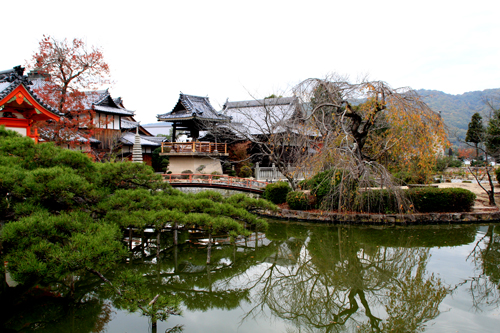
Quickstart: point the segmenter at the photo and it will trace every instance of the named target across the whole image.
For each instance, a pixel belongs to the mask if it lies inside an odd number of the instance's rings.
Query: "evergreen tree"
[[[478,145],[484,141],[485,132],[484,127],[482,122],[482,118],[480,114],[476,112],[472,117],[470,122],[469,122],[465,140],[467,142],[473,143],[476,148],[476,159],[478,156]]]
[[[496,110],[493,115],[490,119],[488,123],[486,134],[486,146],[488,153],[496,158],[498,158],[500,154],[500,110]]]
[[[139,309],[154,320],[164,320],[170,314],[179,312],[179,300],[168,295],[153,296],[142,292],[143,276],[119,276],[117,268],[129,254],[123,242],[123,231],[127,228],[144,229],[150,227],[160,230],[170,224],[194,227],[205,230],[209,235],[229,234],[233,239],[239,235],[248,236],[251,231],[266,230],[267,222],[250,213],[252,209],[277,209],[274,205],[260,199],[253,199],[241,194],[226,198],[214,192],[205,192],[190,195],[174,190],[146,164],[126,162],[97,164],[80,152],[62,149],[51,143],[35,144],[33,140],[8,130],[0,125],[0,222],[4,225],[0,231],[1,260],[8,263],[7,268],[13,279],[27,287],[39,283],[51,285],[60,284],[59,292],[64,296],[73,297],[75,277],[91,273],[107,283],[120,299],[131,306],[132,311]],[[105,275],[114,276],[109,280]]]

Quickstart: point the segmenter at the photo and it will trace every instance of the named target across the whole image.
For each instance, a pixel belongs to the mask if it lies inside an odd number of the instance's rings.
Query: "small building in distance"
[[[177,103],[171,111],[157,116],[158,121],[172,123],[172,136],[170,142],[163,142],[161,155],[168,156],[170,161],[169,170],[173,173],[180,173],[188,170],[194,173],[203,173],[208,174],[215,173],[222,174],[221,158],[229,156],[226,143],[208,142],[201,142],[198,140],[201,131],[206,131],[216,127],[220,124],[230,122],[231,118],[218,113],[211,105],[208,97],[204,97],[188,95],[181,93]],[[180,133],[187,135],[187,142],[179,142]]]
[[[88,101],[88,108],[92,111],[96,128],[93,135],[94,139],[100,141],[95,150],[104,153],[111,151],[116,152],[119,156],[130,160],[132,157],[133,146],[137,129],[138,127],[142,150],[143,160],[146,164],[151,165],[152,161],[152,154],[155,149],[160,147],[162,142],[165,138],[154,136],[134,119],[135,111],[129,110],[124,107],[123,100],[119,97],[115,99],[112,98],[109,90],[104,90],[89,94]]]
[[[141,125],[141,126],[154,136],[158,136],[171,138],[172,132],[172,126],[170,123],[166,122],[163,122],[159,123],[155,123],[145,124]],[[171,141],[170,139],[167,141]]]

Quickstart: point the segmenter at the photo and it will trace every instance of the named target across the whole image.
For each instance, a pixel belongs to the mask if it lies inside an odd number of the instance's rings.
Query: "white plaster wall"
[[[206,167],[200,172],[206,174],[210,174],[215,171],[222,175],[222,168],[220,160],[206,157],[188,156],[169,156],[170,163],[168,169],[168,170],[175,174],[186,170],[190,170],[194,173],[200,173],[196,169],[203,165]]]
[[[14,131],[24,136],[27,136],[27,132],[26,128],[9,127],[6,127],[6,129]]]

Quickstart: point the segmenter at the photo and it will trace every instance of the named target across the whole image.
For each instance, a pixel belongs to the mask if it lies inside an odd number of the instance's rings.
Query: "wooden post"
[[[195,142],[192,142],[192,152],[193,152],[197,151],[195,149]]]
[[[161,229],[157,231],[156,248],[157,264],[159,263],[160,257],[159,259],[160,251],[160,241]]]
[[[211,233],[209,233],[209,236],[207,250],[207,259],[206,264],[208,265],[210,264],[211,254],[211,245],[212,247],[211,240]]]
[[[177,232],[178,227],[177,222],[174,222],[173,230],[174,232],[174,245],[177,246],[178,244],[178,230]]]
[[[142,230],[141,235],[141,252],[142,256],[141,257],[142,261],[144,261],[145,253],[145,235],[144,230]]]
[[[129,227],[129,250],[132,251],[132,229],[133,228]]]

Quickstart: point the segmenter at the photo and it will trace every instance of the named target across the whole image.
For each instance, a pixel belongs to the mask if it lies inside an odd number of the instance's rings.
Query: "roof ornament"
[[[13,67],[13,68],[15,72],[18,76],[22,76],[24,75],[25,67],[22,67],[20,65]]]

